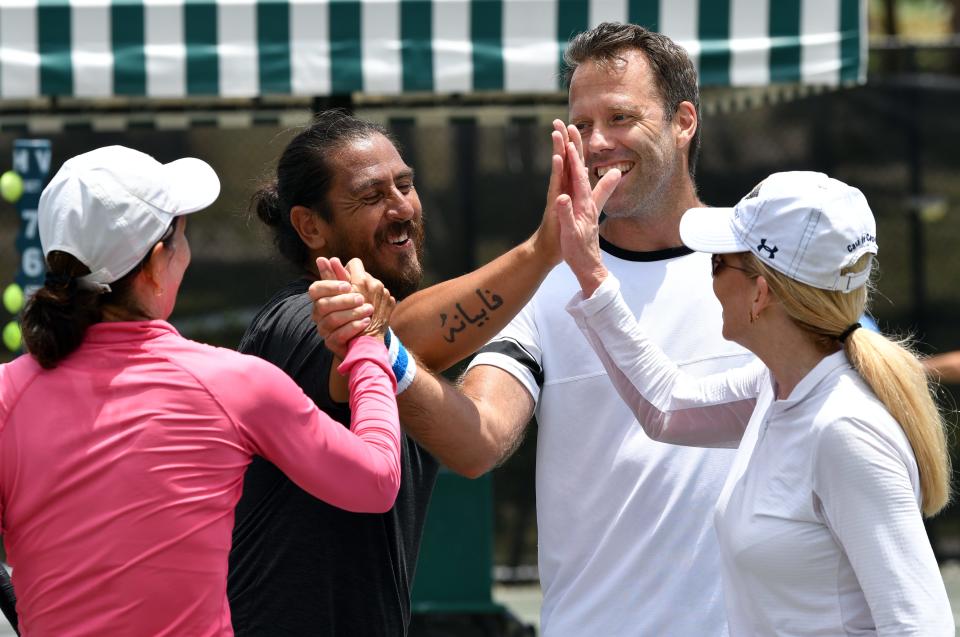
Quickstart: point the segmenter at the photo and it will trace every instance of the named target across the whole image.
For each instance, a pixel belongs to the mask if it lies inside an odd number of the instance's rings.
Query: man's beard
[[[416,262],[407,263],[401,270],[392,272],[381,272],[377,264],[372,262],[368,272],[373,276],[381,281],[397,301],[401,301],[418,290],[422,279],[422,270],[423,246],[422,242],[415,243],[416,257]]]
[[[359,258],[370,275],[381,281],[397,301],[402,300],[417,291],[422,280],[422,265],[425,235],[422,217],[419,222],[410,221],[392,224],[374,236],[374,249],[387,242],[387,236],[399,228],[406,229],[409,239],[413,243],[415,256],[407,257],[399,268],[383,268],[377,259],[372,258],[367,246],[360,247],[344,241],[338,242],[339,246],[334,246],[333,255],[340,257],[344,264],[352,258]]]

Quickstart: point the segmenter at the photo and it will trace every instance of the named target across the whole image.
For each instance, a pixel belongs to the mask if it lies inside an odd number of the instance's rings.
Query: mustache
[[[399,222],[392,222],[377,231],[375,235],[375,239],[377,243],[389,243],[389,237],[405,234],[419,248],[422,246],[424,237],[424,226],[422,218],[418,221],[410,220]]]

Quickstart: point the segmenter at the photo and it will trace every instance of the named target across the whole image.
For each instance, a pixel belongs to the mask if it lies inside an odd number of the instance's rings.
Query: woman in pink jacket
[[[219,193],[219,179],[206,163],[189,157],[164,165],[138,151],[114,145],[69,159],[42,193],[38,214],[41,240],[49,269],[45,284],[31,299],[22,321],[28,355],[0,367],[0,521],[16,588],[21,632],[25,635],[233,635],[225,590],[231,532],[245,468],[255,454],[268,459],[314,496],[354,512],[381,512],[391,508],[400,482],[399,433],[394,378],[382,338],[394,302],[386,290],[379,290],[373,316],[363,321],[364,332],[352,341],[340,371],[349,377],[352,420],[350,431],[319,411],[288,376],[260,359],[186,340],[167,322],[190,257],[185,215],[211,205]]]

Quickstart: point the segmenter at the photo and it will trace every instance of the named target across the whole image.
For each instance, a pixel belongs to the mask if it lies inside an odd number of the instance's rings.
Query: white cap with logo
[[[822,289],[849,292],[865,284],[869,277],[872,261],[861,271],[842,274],[842,270],[854,264],[866,253],[877,254],[875,219],[864,196],[858,189],[820,173],[799,171],[776,173],[763,180],[733,208],[696,208],[688,210],[681,219],[680,232],[683,243],[696,251],[715,253],[752,252],[765,264],[795,280]]]
[[[161,239],[175,217],[198,211],[211,205],[219,195],[220,183],[216,173],[206,162],[195,158],[182,158],[164,165],[147,154],[121,146],[108,146],[82,154],[67,160],[42,192],[38,210],[38,222],[41,244],[45,257],[52,251],[62,251],[72,255],[89,268],[91,273],[78,279],[81,286],[104,292],[110,291],[109,285],[131,271]]]

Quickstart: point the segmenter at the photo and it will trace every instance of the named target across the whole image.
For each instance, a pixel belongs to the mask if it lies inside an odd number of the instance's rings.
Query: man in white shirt
[[[450,466],[464,475],[479,475],[505,460],[520,442],[535,410],[539,427],[537,457],[537,500],[541,582],[544,594],[541,627],[545,637],[619,636],[718,637],[726,634],[717,547],[710,516],[732,458],[732,451],[676,447],[651,441],[617,395],[600,362],[563,308],[579,286],[567,268],[553,269],[529,304],[476,356],[458,391],[427,373],[419,373],[400,404],[405,429]],[[593,185],[623,176],[604,209],[607,218],[600,231],[606,266],[623,282],[624,297],[649,333],[689,374],[704,375],[745,364],[751,355],[720,337],[721,308],[710,290],[710,260],[681,246],[678,220],[688,208],[701,206],[693,179],[699,143],[699,97],[695,67],[684,50],[668,38],[634,25],[605,23],[573,39],[566,52],[570,90],[570,120],[583,136],[583,152]],[[481,294],[488,286],[476,278],[480,271],[417,293],[399,305],[390,324],[412,351],[426,358],[452,343],[442,328],[456,301]],[[322,319],[323,311],[343,310],[345,303],[318,304],[321,333],[327,338],[334,325]],[[499,259],[484,268],[503,277]]]
[[[544,595],[541,625],[545,636],[605,635],[716,636],[726,634],[718,555],[711,514],[733,455],[727,450],[676,447],[651,441],[616,394],[598,358],[562,308],[579,287],[571,272],[561,267],[551,273],[527,306],[473,361],[463,383],[467,395],[482,387],[486,396],[507,396],[535,407],[538,425],[537,490],[540,572]],[[624,296],[651,337],[689,373],[701,376],[744,364],[751,355],[720,336],[720,308],[712,294],[709,257],[682,248],[678,228],[680,216],[688,208],[700,206],[693,179],[699,137],[697,76],[685,51],[667,38],[630,25],[605,25],[578,36],[568,45],[570,123],[582,134],[584,155],[593,183],[614,167],[624,176],[604,208],[606,219],[600,230],[604,262],[624,284]]]

